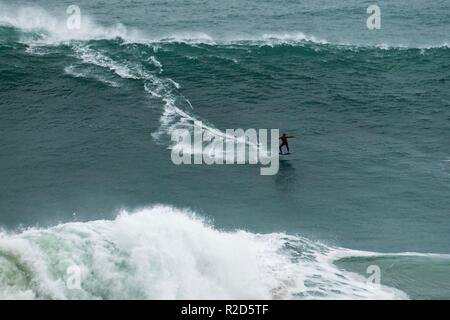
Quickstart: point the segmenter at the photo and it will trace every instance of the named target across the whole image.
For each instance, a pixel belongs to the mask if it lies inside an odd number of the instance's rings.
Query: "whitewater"
[[[364,277],[340,270],[333,265],[333,260],[337,257],[365,255],[365,254],[338,248],[334,248],[299,237],[282,234],[256,234],[244,231],[227,232],[218,230],[209,223],[192,212],[164,206],[158,206],[130,212],[124,211],[113,221],[72,222],[45,229],[31,228],[19,233],[1,232],[0,237],[0,298],[5,299],[301,299],[393,299],[408,298],[401,291],[368,283]],[[67,270],[72,266],[78,266],[82,271],[81,289],[67,290]]]
[[[449,186],[447,161],[450,151],[442,147],[448,130],[446,100],[436,83],[444,87],[449,77],[433,68],[444,70],[448,59],[448,42],[440,40],[405,44],[392,40],[363,44],[305,31],[257,31],[247,34],[220,35],[211,31],[150,31],[120,23],[103,24],[86,14],[81,29],[74,32],[65,29],[65,19],[37,6],[16,7],[0,4],[0,43],[5,61],[4,84],[18,76],[6,67],[29,63],[46,67],[44,61],[56,64],[46,75],[59,77],[51,85],[69,79],[91,98],[106,92],[94,105],[100,110],[93,136],[88,136],[86,144],[112,136],[111,150],[123,141],[125,146],[115,153],[75,142],[63,162],[70,169],[50,166],[48,176],[55,171],[61,176],[48,181],[38,175],[43,159],[30,154],[30,163],[18,169],[24,176],[22,185],[10,190],[27,190],[11,205],[0,208],[15,226],[32,215],[32,223],[12,228],[5,226],[0,233],[0,299],[408,299],[412,291],[414,297],[447,296],[437,284],[449,278],[448,268],[438,269],[450,259],[446,254],[425,253],[437,243],[443,245],[435,252],[446,252],[445,212],[448,208],[445,198]],[[236,185],[249,186],[255,173],[227,172],[214,175],[176,171],[170,166],[153,168],[150,176],[146,165],[162,162],[158,155],[170,155],[168,150],[187,147],[171,143],[170,136],[176,129],[192,129],[194,122],[201,119],[205,136],[231,139],[223,129],[236,123],[251,126],[281,124],[294,131],[298,123],[276,118],[285,113],[304,126],[301,135],[315,142],[303,145],[304,158],[300,168],[286,163],[278,179],[251,184],[261,189],[235,193]],[[432,293],[419,292],[426,285],[408,278],[399,284],[394,281],[379,286],[369,283],[366,268],[352,268],[360,262],[369,263],[393,259],[387,268],[413,260],[414,280],[436,267],[438,276],[429,281]],[[54,184],[68,190],[54,207],[70,215],[72,211],[65,204],[89,199],[95,205],[83,207],[84,220],[48,218],[52,222],[40,227],[39,215],[53,217],[51,212],[27,203],[18,208],[24,198],[39,204],[53,201]],[[75,107],[48,121],[49,126],[69,123],[69,130],[81,135],[83,126],[60,115],[82,113],[80,120],[89,121],[93,116],[77,101]],[[70,160],[78,155],[86,155],[88,163],[101,163],[85,174],[94,178],[88,183],[80,182],[76,166]],[[335,245],[333,241],[311,240],[310,234],[318,230],[335,233],[347,241],[346,245]],[[74,266],[81,269],[81,289],[67,289],[68,269]],[[145,127],[145,136],[113,136],[128,125],[136,131],[140,124],[154,120],[151,127]],[[23,92],[39,95],[41,86],[28,90],[12,91],[7,116],[14,120],[15,99]],[[126,197],[140,201],[119,212],[94,206],[109,202],[114,208],[128,207],[120,202]],[[417,79],[419,84],[396,80],[386,85],[383,70],[400,74],[399,79]],[[143,95],[144,112],[121,97]],[[44,138],[52,155],[65,155],[53,138]],[[369,95],[344,96],[361,90],[355,82],[355,73]],[[380,250],[351,250],[361,242],[372,248],[382,243]],[[139,147],[152,156],[140,168]],[[289,228],[289,224],[312,230],[307,237]],[[116,122],[118,111],[114,107],[114,98],[118,100],[125,116]],[[24,68],[37,82],[43,73]],[[430,242],[421,247],[417,239],[430,234]],[[433,89],[420,92],[430,77],[434,83]],[[116,192],[101,199],[106,185]],[[369,103],[382,98],[387,109]],[[25,132],[39,136],[27,121]],[[360,70],[370,70],[374,75],[365,79]],[[52,103],[48,102],[39,114],[46,115]],[[3,203],[15,192],[5,189]],[[333,134],[341,144],[336,148],[330,141]],[[252,230],[260,222],[268,232]],[[65,96],[57,92],[42,91],[47,95]],[[255,101],[267,109],[253,109]],[[374,199],[394,205],[382,207]],[[354,175],[345,176],[349,167],[354,169]],[[87,196],[77,198],[84,186]],[[298,88],[292,79],[305,81]],[[1,186],[14,185],[15,177]],[[281,109],[299,104],[301,109]],[[390,126],[383,125],[392,119],[398,120]],[[405,183],[396,190],[394,181]],[[351,261],[344,268],[338,261]],[[136,140],[143,143],[128,149]],[[399,225],[405,228],[405,235],[398,230]],[[388,187],[392,198],[383,193]],[[32,105],[43,99],[30,99]],[[314,114],[312,106],[322,108]],[[165,190],[165,198],[156,192]],[[15,164],[5,161],[6,168]],[[140,190],[151,190],[143,196]],[[102,132],[102,127],[115,129]],[[36,132],[43,130],[39,122]],[[153,145],[151,151],[142,146]],[[37,184],[28,186],[29,179]]]

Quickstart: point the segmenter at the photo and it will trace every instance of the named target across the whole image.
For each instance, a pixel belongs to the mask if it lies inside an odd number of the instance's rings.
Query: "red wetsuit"
[[[281,141],[281,145],[280,143],[279,150],[280,154],[283,154],[282,149],[283,146],[286,146],[287,152],[290,153],[289,149],[288,140],[289,136],[285,135],[284,135],[279,138]]]

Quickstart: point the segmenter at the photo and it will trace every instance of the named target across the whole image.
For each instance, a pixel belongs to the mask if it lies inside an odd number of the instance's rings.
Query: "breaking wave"
[[[243,45],[266,46],[291,45],[303,45],[307,43],[322,45],[332,45],[346,49],[365,48],[365,46],[343,43],[331,43],[325,39],[299,31],[277,31],[268,33],[250,34],[235,36],[214,36],[204,32],[193,32],[187,31],[168,34],[162,34],[150,36],[140,30],[128,27],[119,23],[108,26],[99,25],[91,17],[84,15],[79,29],[69,30],[66,25],[67,16],[56,17],[40,7],[22,7],[14,8],[0,3],[0,25],[13,27],[26,32],[34,32],[34,37],[24,37],[23,41],[46,44],[57,44],[72,41],[107,40],[119,38],[128,43],[145,43],[149,44],[164,43],[175,43],[221,45]],[[437,45],[411,47],[400,45],[381,43],[373,47],[383,49],[423,49],[448,48],[450,43],[447,42]]]
[[[67,223],[46,229],[31,228],[20,233],[0,233],[0,298],[5,299],[234,299],[396,299],[408,298],[403,292],[389,287],[367,285],[364,277],[338,269],[333,263],[337,256],[349,256],[358,252],[335,248],[311,241],[305,238],[278,233],[268,234],[256,234],[244,231],[220,231],[193,212],[165,206],[157,206],[132,212],[122,211],[115,220]],[[75,289],[67,285],[74,266],[80,270],[80,287]]]

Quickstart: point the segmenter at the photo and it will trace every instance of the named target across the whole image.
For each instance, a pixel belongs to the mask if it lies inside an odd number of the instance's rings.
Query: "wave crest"
[[[32,42],[40,42],[46,44],[56,44],[73,40],[80,40],[82,41],[119,38],[132,42],[140,42],[143,38],[138,30],[130,29],[119,23],[109,27],[106,27],[96,24],[88,15],[82,14],[82,22],[79,29],[71,29],[67,28],[67,17],[63,16],[57,17],[49,13],[45,10],[39,7],[25,7],[13,8],[0,4],[0,25],[10,26],[23,31],[37,33],[40,40],[32,39]]]
[[[234,36],[214,36],[205,32],[194,32],[190,31],[176,32],[171,34],[147,36],[140,30],[129,28],[120,23],[109,26],[103,26],[98,24],[90,17],[83,13],[81,26],[80,30],[69,30],[66,25],[68,16],[54,16],[41,7],[21,7],[15,8],[0,3],[0,25],[13,27],[26,32],[38,33],[38,41],[33,37],[24,40],[30,43],[58,44],[62,42],[76,41],[107,40],[119,38],[128,43],[182,43],[194,45],[204,44],[209,45],[247,45],[256,46],[303,45],[307,43],[321,45],[331,45],[346,49],[371,48],[388,50],[393,49],[426,49],[449,48],[449,42],[434,45],[408,46],[382,43],[375,45],[364,45],[344,43],[330,43],[324,38],[294,30]]]
[[[0,233],[0,297],[6,299],[12,298],[75,299],[287,299],[304,298],[308,299],[335,298],[407,298],[399,291],[385,287],[375,288],[366,286],[364,278],[338,269],[332,263],[332,256],[338,250],[306,239],[277,233],[264,235],[241,231],[226,232],[217,230],[203,219],[188,211],[165,206],[158,206],[131,212],[124,211],[113,221],[95,221],[83,223],[69,223],[46,229],[30,229],[18,234]],[[81,290],[71,290],[66,287],[67,271],[70,266],[78,266],[82,272]]]

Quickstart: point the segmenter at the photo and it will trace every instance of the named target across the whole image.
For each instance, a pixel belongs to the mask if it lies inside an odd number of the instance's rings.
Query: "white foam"
[[[112,72],[121,78],[125,79],[142,80],[144,85],[144,89],[154,97],[161,100],[165,106],[160,121],[160,129],[152,135],[158,142],[163,135],[171,135],[176,129],[185,128],[192,130],[194,123],[197,119],[194,115],[192,115],[178,107],[176,103],[185,103],[192,111],[193,107],[188,99],[178,92],[181,87],[181,85],[171,78],[161,78],[151,72],[144,69],[143,66],[129,61],[117,61],[98,51],[85,44],[76,43],[72,45],[76,57],[81,60],[84,64],[96,66],[108,70]],[[234,137],[231,137],[210,125],[205,124],[202,129],[205,134],[226,139],[238,140]],[[66,67],[65,72],[73,76],[84,77],[99,77],[94,75],[90,75],[83,73],[75,73],[72,67]],[[180,148],[186,153],[192,153],[191,146],[177,145],[170,147],[175,149]],[[153,57],[149,60],[162,69],[162,64]],[[224,155],[217,151],[214,157],[223,157]],[[250,147],[259,148],[257,146],[249,144]]]
[[[92,48],[89,45],[76,43],[72,45],[75,54],[83,63],[97,66],[113,72],[118,76],[124,79],[144,80],[144,89],[154,97],[161,100],[164,105],[164,109],[160,119],[160,128],[151,135],[156,141],[160,141],[163,135],[171,136],[174,131],[178,129],[187,129],[192,131],[195,123],[198,119],[183,108],[178,105],[183,104],[189,107],[190,110],[194,109],[190,101],[179,92],[181,85],[171,78],[161,78],[147,70],[141,65],[127,61],[123,61],[119,62]],[[244,145],[254,151],[252,154],[256,157],[269,157],[269,154],[265,147],[225,133],[204,121],[202,125],[202,131],[205,137],[212,142],[214,138],[223,140],[223,142],[230,141],[237,145]],[[191,145],[186,145],[180,142],[170,146],[171,149],[178,150],[184,154],[194,155],[194,150]],[[222,150],[213,148],[211,154],[202,155],[206,157],[210,157],[216,160],[221,159],[225,159],[227,153]],[[151,60],[158,64],[160,69],[163,67],[161,63],[155,59]],[[71,70],[73,76],[73,70],[66,69],[66,74]]]
[[[68,75],[69,75],[75,78],[80,78],[93,79],[112,87],[121,87],[118,83],[114,81],[98,75],[93,74],[90,72],[84,72],[80,70],[76,69],[76,67],[74,66],[69,66],[64,68],[64,72]]]
[[[321,44],[325,44],[329,43],[324,39],[320,39],[312,35],[307,35],[302,32],[284,32],[282,33],[275,33],[263,34],[262,40],[270,42],[274,44],[292,43],[305,42],[311,42]]]
[[[78,56],[83,62],[87,64],[92,64],[104,68],[108,69],[116,74],[122,78],[127,79],[139,79],[140,77],[132,72],[132,70],[127,66],[123,64],[117,62],[103,54],[88,47],[83,45],[77,45],[73,47]]]
[[[444,48],[450,48],[450,47],[448,43],[444,43],[435,45],[421,45],[413,46],[401,44],[393,44],[381,43],[374,46],[375,47],[379,49],[386,50],[396,49],[397,50],[402,50],[415,49],[426,50]]]
[[[287,43],[292,44],[300,42],[314,42],[322,44],[326,43],[326,40],[299,32],[264,33],[257,35],[251,35],[228,37],[221,37],[217,38],[205,32],[189,32],[189,31],[150,36],[146,36],[139,30],[128,28],[120,23],[109,26],[102,26],[98,24],[90,17],[83,13],[80,29],[69,29],[66,24],[67,20],[67,16],[53,16],[44,9],[36,6],[20,7],[5,6],[4,4],[0,4],[0,25],[9,25],[24,31],[33,32],[38,32],[41,37],[39,40],[33,39],[27,39],[27,42],[35,44],[38,43],[47,45],[76,40],[86,41],[90,40],[113,39],[119,38],[130,43],[177,43],[200,44],[233,44],[242,42],[269,45],[274,45]]]
[[[362,277],[340,270],[331,263],[331,253],[337,250],[303,238],[277,234],[260,235],[242,231],[227,232],[218,230],[191,212],[164,206],[158,206],[131,213],[124,211],[113,221],[98,221],[64,224],[48,229],[30,229],[18,234],[0,234],[0,275],[5,274],[8,278],[0,276],[0,298],[89,299],[291,299],[299,298],[312,299],[334,298],[383,299],[406,298],[400,291],[385,287],[375,288],[366,286],[365,281]],[[74,265],[78,266],[82,272],[81,290],[69,290],[66,286],[67,268]]]
[[[162,64],[153,56],[152,55],[149,59],[150,62],[155,66],[160,69],[162,69]]]
[[[178,141],[169,146],[174,152],[192,156],[195,155],[200,155],[204,158],[208,158],[212,162],[226,159],[229,152],[236,160],[236,153],[232,150],[225,150],[219,146],[224,146],[228,141],[237,148],[242,147],[248,148],[249,152],[249,157],[253,155],[252,159],[249,158],[245,161],[258,161],[258,157],[263,158],[269,158],[270,154],[263,145],[256,144],[252,141],[248,141],[243,137],[234,136],[226,133],[216,128],[212,124],[201,121],[202,126],[201,129],[204,140],[204,144],[202,150],[197,150],[190,144],[185,141]],[[164,111],[160,118],[160,128],[151,135],[155,140],[160,141],[162,136],[171,136],[177,129],[185,129],[193,134],[194,127],[195,123],[199,123],[199,119],[185,111],[182,110],[176,106],[176,98],[170,94],[163,97],[159,96],[164,102]],[[220,140],[222,144],[214,145],[216,139]],[[152,91],[147,89],[153,96],[157,95]],[[192,108],[188,99],[184,98],[186,102]],[[205,153],[204,151],[207,147],[209,152]]]
[[[272,46],[285,44],[289,44],[293,45],[308,42],[320,44],[325,44],[329,43],[325,40],[312,35],[308,35],[302,32],[296,31],[294,32],[286,32],[262,33],[254,35],[226,36],[215,37],[206,33],[187,32],[183,33],[176,33],[158,37],[154,37],[147,40],[151,43],[179,43],[196,44],[219,45],[237,45],[241,44],[250,45],[258,45],[256,46],[267,45]]]
[[[216,44],[216,39],[206,33],[198,32],[179,32],[168,35],[151,39],[154,42],[170,42],[181,43],[202,44]]]
[[[82,22],[79,29],[69,29],[66,24],[67,18],[66,16],[57,17],[50,14],[45,10],[39,7],[20,7],[16,8],[0,4],[0,25],[9,25],[24,31],[33,32],[37,32],[41,35],[41,39],[37,41],[33,40],[30,42],[46,44],[56,44],[73,40],[88,40],[111,39],[120,38],[132,42],[140,42],[144,39],[138,30],[130,29],[119,23],[108,27],[100,26],[84,13],[82,16]]]
[[[16,7],[0,3],[0,25],[9,25],[24,31],[37,32],[40,36],[39,41],[34,38],[26,39],[26,43],[35,44],[39,43],[47,45],[76,40],[86,41],[90,40],[113,39],[119,38],[129,43],[145,43],[149,44],[168,43],[206,44],[211,45],[219,44],[223,45],[242,44],[259,46],[264,45],[274,46],[286,44],[291,45],[304,44],[305,42],[321,44],[321,45],[329,43],[326,39],[295,30],[270,32],[255,34],[245,34],[233,36],[214,36],[205,32],[192,32],[188,31],[176,32],[170,34],[146,35],[140,30],[129,28],[119,23],[108,26],[99,25],[90,17],[83,13],[82,18],[81,28],[77,30],[71,30],[66,27],[67,15],[55,16],[49,13],[44,9],[36,6]],[[420,49],[450,48],[448,41],[441,44],[419,45],[415,46],[407,45],[382,43],[372,46],[387,50],[392,49],[407,49],[411,48]],[[368,47],[355,44],[341,43],[334,44],[344,48],[363,48]]]

